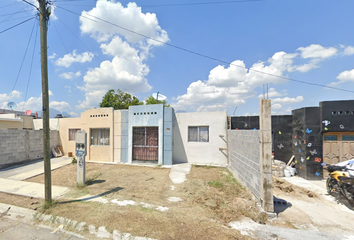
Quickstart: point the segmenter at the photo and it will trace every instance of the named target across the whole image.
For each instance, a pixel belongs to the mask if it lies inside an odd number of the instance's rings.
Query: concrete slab
[[[283,179],[294,185],[299,186],[314,192],[319,193],[322,195],[326,195],[327,194],[326,185],[326,180],[307,180],[303,178],[296,176],[292,177],[284,177]]]
[[[171,170],[169,176],[173,183],[175,184],[179,184],[184,182],[185,180],[186,182],[186,175],[190,173],[191,168],[191,164],[186,163],[184,164],[172,165]]]
[[[4,169],[0,170],[0,178],[10,179],[15,180],[22,180],[39,175],[40,174],[44,173],[44,163],[43,159],[37,161],[17,166]],[[72,159],[72,158],[67,157],[63,156],[65,157],[53,158],[51,160],[51,169],[53,170],[69,164],[71,163]]]
[[[4,192],[6,193],[25,196],[44,199],[45,197],[45,189],[44,184],[35,183],[15,180],[9,179],[0,178],[0,192]],[[53,186],[52,184],[52,198],[54,199],[58,198],[63,195],[69,191],[69,189],[65,187]]]

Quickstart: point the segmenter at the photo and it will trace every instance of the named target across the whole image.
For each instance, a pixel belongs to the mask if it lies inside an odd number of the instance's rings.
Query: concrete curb
[[[87,226],[86,222],[80,222],[62,217],[42,214],[37,211],[7,204],[0,203],[0,209],[1,217],[7,217],[11,219],[21,219],[21,221],[34,225],[38,225],[46,227],[53,229],[53,233],[59,231],[67,233],[77,237],[85,239],[85,238],[82,234],[88,234],[93,235],[97,238],[101,238],[117,240],[156,240],[151,238],[133,236],[128,233],[122,233],[114,229],[112,233],[108,232],[104,226],[101,226],[97,228],[93,225],[89,225]]]

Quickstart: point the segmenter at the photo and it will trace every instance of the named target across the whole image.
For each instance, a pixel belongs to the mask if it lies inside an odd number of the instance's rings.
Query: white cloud
[[[48,56],[48,59],[52,60],[56,58],[57,54],[56,56],[56,53],[51,54],[53,55]]]
[[[296,98],[292,98],[288,97],[280,98],[272,99],[272,103],[277,103],[288,104],[302,102],[304,100],[303,96],[297,96]]]
[[[341,72],[336,78],[337,79],[340,81],[330,83],[329,85],[331,86],[335,86],[341,84],[341,83],[350,82],[354,82],[354,69],[350,70],[349,70]]]
[[[22,93],[16,90],[13,90],[11,94],[7,94],[7,93],[0,94],[0,102],[5,102],[5,100],[7,105],[7,102],[9,99],[10,98],[10,102],[12,98],[18,99],[21,98]],[[11,96],[11,98],[9,97]]]
[[[80,18],[82,33],[90,34],[99,43],[103,53],[113,57],[111,61],[104,61],[97,67],[88,71],[84,77],[84,85],[78,88],[86,92],[85,100],[79,103],[76,107],[82,109],[97,107],[103,96],[109,89],[121,89],[133,94],[140,92],[145,92],[150,91],[152,87],[150,86],[146,77],[149,72],[149,68],[143,61],[150,55],[149,52],[151,48],[160,44],[135,34],[130,33],[115,26],[99,21],[95,22],[87,20],[88,14],[96,16],[110,22],[116,23],[129,29],[164,42],[169,41],[166,31],[162,30],[158,23],[156,15],[152,13],[142,13],[140,8],[134,3],[129,3],[126,8],[120,3],[111,2],[106,0],[96,1],[96,5],[90,12],[83,12]]]
[[[60,102],[56,101],[51,101],[49,105],[51,109],[52,108],[53,108],[62,112],[65,111],[67,111],[72,108],[70,106],[67,102],[63,101]]]
[[[58,66],[70,67],[71,65],[72,64],[76,62],[80,63],[89,62],[93,59],[94,56],[93,53],[89,52],[85,52],[81,54],[77,54],[75,49],[74,51],[73,49],[73,53],[66,54],[63,58],[60,58],[54,63]]]
[[[89,16],[91,15],[103,19],[108,22],[115,23],[118,25],[130,30],[160,41],[165,42],[169,41],[166,31],[162,30],[154,13],[142,13],[141,8],[136,5],[136,3],[128,3],[126,8],[121,3],[117,2],[117,3],[105,0],[96,1],[96,7],[87,12],[83,10],[80,20],[81,24],[80,28],[83,33],[89,34],[98,41],[101,42],[107,41],[114,36],[119,35],[123,36],[128,43],[137,43],[142,41],[146,38],[115,26],[113,26],[102,21],[92,21],[86,18],[95,19]],[[161,43],[149,39],[147,42],[148,45],[161,45]]]
[[[313,44],[307,47],[301,47],[297,49],[297,50],[301,52],[301,54],[302,58],[306,59],[311,58],[316,58],[323,59],[331,57],[336,55],[338,51],[338,49],[334,47],[330,47],[326,48],[320,45],[316,44]]]
[[[247,72],[247,70],[243,61],[235,60],[237,61],[232,62],[229,68],[225,68],[224,66],[220,66],[220,65],[216,67],[210,71],[209,76],[208,84],[213,85],[219,87],[230,87],[234,86],[239,82],[243,82]]]
[[[77,116],[80,115],[76,112],[70,112],[69,114],[72,116]]]
[[[273,103],[271,107],[272,111],[274,109],[281,109],[282,107],[282,105],[278,103],[274,104]]]
[[[85,95],[85,100],[79,103],[76,107],[78,109],[86,109],[91,108],[95,106],[99,107],[98,106],[98,102],[99,104],[102,100],[102,98],[106,92],[107,91],[102,90],[99,90],[95,91],[87,92]]]
[[[69,80],[74,78],[77,77],[81,76],[81,72],[79,71],[75,72],[77,73],[73,72],[66,72],[59,75],[61,77],[65,79],[69,79]]]
[[[277,90],[274,88],[270,88],[267,95],[267,92],[265,95],[269,97],[270,98],[278,97],[282,96],[286,96],[287,94],[287,90],[283,90],[282,92],[275,91]],[[258,98],[263,98],[263,94],[259,94],[261,95],[258,95]]]
[[[349,46],[344,49],[344,54],[347,55],[353,55],[354,53],[354,47],[353,46]]]
[[[334,56],[342,56],[345,54],[339,54],[339,49],[344,49],[347,54],[351,53],[352,48],[343,46],[335,47],[324,47],[317,44],[313,44],[306,47],[300,47],[293,53],[287,53],[283,51],[277,52],[267,60],[254,63],[248,70],[242,60],[235,60],[228,66],[217,66],[210,71],[209,76],[207,80],[199,80],[190,84],[185,94],[181,95],[174,99],[176,102],[171,105],[178,110],[196,110],[203,111],[209,107],[212,109],[223,109],[240,104],[244,103],[246,99],[256,96],[262,97],[262,94],[256,94],[263,84],[281,84],[287,82],[286,78],[288,73],[295,72],[303,73],[319,67],[322,61]],[[283,109],[283,104],[293,104],[303,101],[303,96],[299,96],[295,98],[286,97],[275,99],[275,109]],[[272,98],[277,97],[282,97],[287,95],[287,91],[277,92],[274,88],[270,88],[268,96]]]

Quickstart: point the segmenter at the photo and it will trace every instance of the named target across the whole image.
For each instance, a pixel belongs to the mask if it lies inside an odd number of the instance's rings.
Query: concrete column
[[[271,100],[267,99],[260,99],[260,139],[261,143],[260,156],[261,181],[262,191],[261,195],[262,201],[262,208],[267,212],[274,212],[273,193],[272,163],[272,158],[271,160],[272,152],[272,144],[271,121]]]

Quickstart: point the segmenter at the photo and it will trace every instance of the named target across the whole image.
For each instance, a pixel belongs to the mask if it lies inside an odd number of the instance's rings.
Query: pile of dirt
[[[301,187],[296,186],[290,183],[285,180],[279,178],[273,177],[273,183],[274,191],[275,193],[279,192],[286,193],[287,195],[291,194],[290,195],[294,196],[303,197],[305,194],[307,197],[314,198],[319,198],[319,196],[315,193],[311,191]]]

